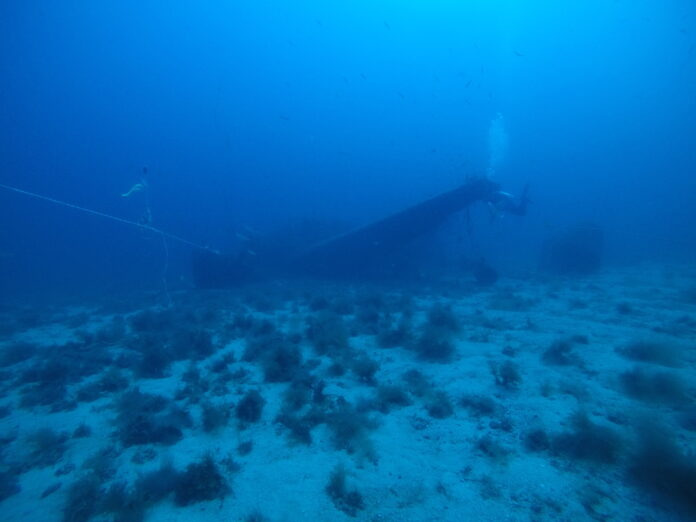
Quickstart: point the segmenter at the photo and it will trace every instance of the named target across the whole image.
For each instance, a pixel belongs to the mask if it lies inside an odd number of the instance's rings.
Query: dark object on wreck
[[[209,250],[194,250],[192,269],[195,285],[201,288],[222,288],[234,286],[258,279],[258,275],[253,264],[246,255],[231,256],[219,254]]]
[[[603,232],[598,225],[591,223],[582,223],[571,227],[553,236],[546,241],[542,249],[540,268],[545,271],[563,275],[585,275],[597,272],[601,267],[601,261],[603,249]]]
[[[226,287],[257,280],[277,274],[287,275],[341,277],[361,276],[378,266],[388,264],[403,246],[433,230],[446,221],[449,216],[466,208],[477,201],[489,201],[501,190],[498,184],[485,178],[474,178],[458,188],[434,197],[366,226],[319,241],[304,244],[304,248],[289,249],[284,253],[278,251],[265,253],[263,249],[248,251],[232,256],[221,255],[208,250],[196,251],[193,262],[194,281],[198,287]]]
[[[472,268],[472,274],[477,284],[484,287],[493,286],[497,281],[499,276],[497,271],[483,259],[481,259],[477,262],[473,263]]]

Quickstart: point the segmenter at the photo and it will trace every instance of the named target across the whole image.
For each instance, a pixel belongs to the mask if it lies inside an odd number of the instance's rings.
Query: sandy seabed
[[[691,520],[696,507],[696,268],[649,265],[609,270],[591,277],[571,279],[531,276],[504,279],[487,289],[454,279],[434,284],[283,282],[226,291],[177,290],[171,308],[160,305],[152,295],[106,300],[102,303],[40,308],[5,306],[0,313],[0,440],[0,513],[2,520],[92,520],[203,521],[208,520],[541,521],[545,520],[660,521]]]

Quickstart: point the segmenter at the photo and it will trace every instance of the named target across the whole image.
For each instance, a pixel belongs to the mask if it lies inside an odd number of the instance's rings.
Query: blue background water
[[[261,231],[303,217],[330,218],[361,224],[459,184],[467,175],[485,172],[488,159],[488,128],[497,113],[503,114],[510,145],[506,161],[496,169],[495,178],[514,193],[531,182],[533,205],[527,218],[490,223],[483,213],[476,215],[471,249],[506,267],[533,267],[545,234],[581,220],[596,220],[606,229],[608,261],[615,263],[643,260],[693,261],[696,256],[696,95],[696,6],[691,1],[489,1],[277,2],[185,1],[54,2],[10,0],[0,3],[0,182],[136,221],[145,209],[142,194],[121,198],[148,166],[153,224],[173,233],[226,250],[233,246],[236,232],[246,226]],[[0,284],[4,297],[158,286],[163,257],[161,239],[132,228],[0,190]],[[188,278],[189,248],[171,244],[170,279]]]

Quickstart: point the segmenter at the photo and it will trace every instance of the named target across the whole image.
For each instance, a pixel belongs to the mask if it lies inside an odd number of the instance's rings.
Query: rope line
[[[43,195],[0,183],[0,188],[41,200],[107,219],[123,224],[132,226],[159,234],[164,238],[168,238],[197,249],[215,251],[209,247],[203,246],[176,235],[172,234],[150,225],[136,222],[77,205]]]
[[[170,308],[173,303],[169,290],[167,279],[167,274],[169,266],[169,249],[167,243],[166,237],[163,235],[161,236],[164,248],[165,256],[165,260],[162,272],[162,279],[164,290],[167,300],[167,304]]]

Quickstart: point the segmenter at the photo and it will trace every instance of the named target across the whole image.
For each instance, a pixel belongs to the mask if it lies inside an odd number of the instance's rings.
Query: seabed
[[[695,515],[696,388],[696,270],[686,266],[646,265],[606,270],[597,275],[570,279],[533,274],[503,279],[488,289],[460,280],[384,284],[285,280],[223,291],[181,290],[172,292],[172,307],[150,293],[76,305],[37,307],[4,306],[0,312],[1,454],[0,505],[4,520],[144,520],[151,521],[264,520],[486,521],[601,520],[679,521]]]

